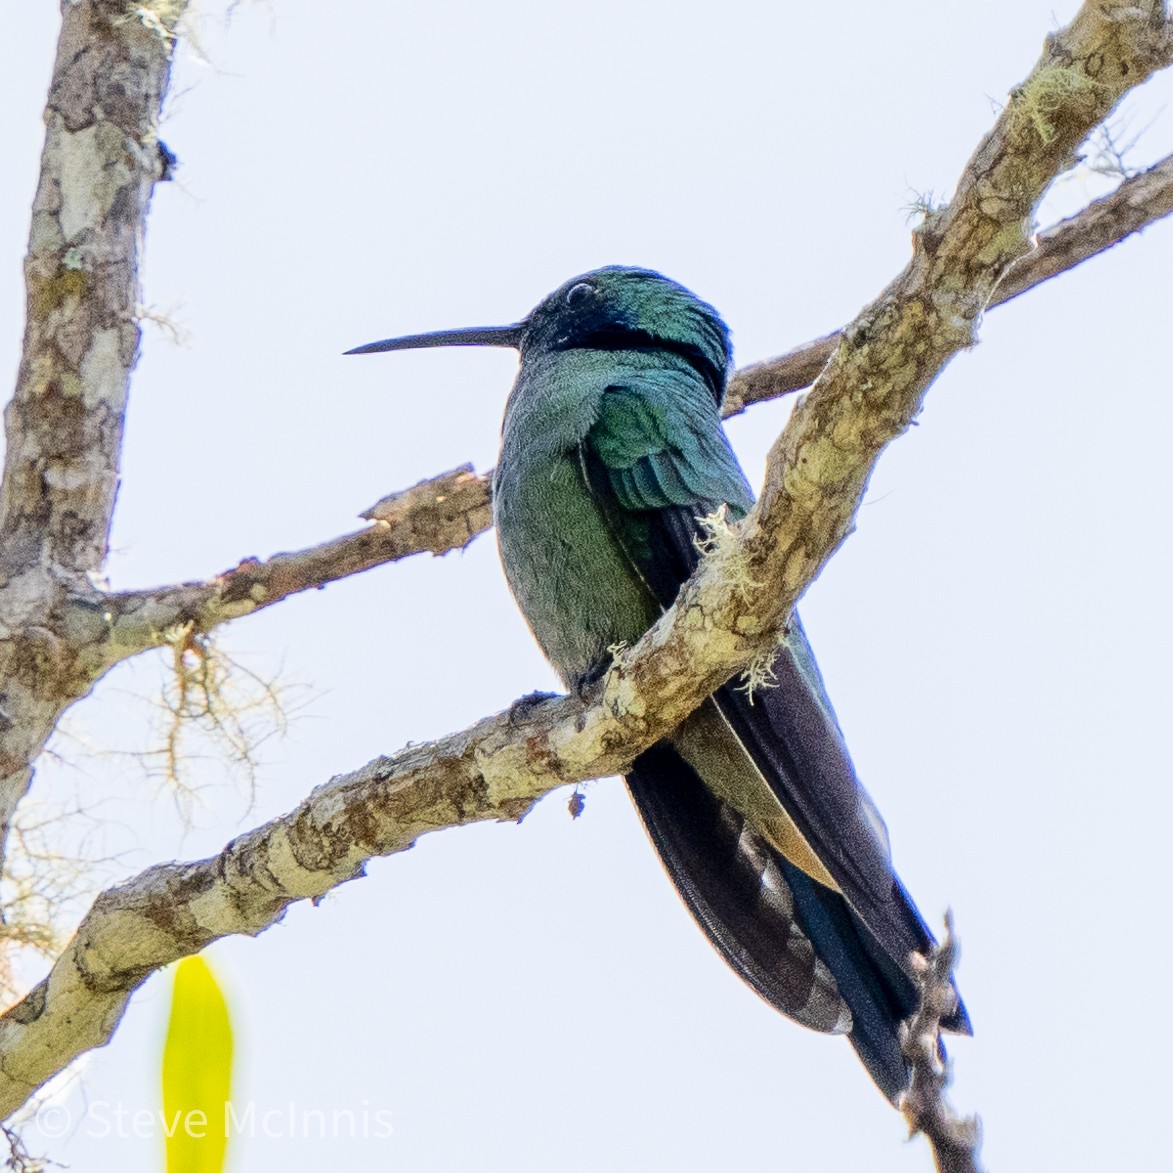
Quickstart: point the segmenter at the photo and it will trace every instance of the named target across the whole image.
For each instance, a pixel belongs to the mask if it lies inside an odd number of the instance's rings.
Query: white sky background
[[[438,2],[426,5],[282,0],[202,23],[203,64],[184,45],[162,134],[181,162],[176,182],[157,189],[147,240],[144,300],[189,332],[182,347],[149,326],[133,386],[110,575],[120,588],[207,576],[247,556],[298,548],[356,528],[356,514],[385,493],[466,461],[490,468],[515,359],[508,351],[440,351],[342,359],[343,348],[395,333],[514,321],[567,276],[613,261],[657,267],[714,303],[732,326],[740,364],[778,353],[848,321],[906,262],[913,192],[949,193],[964,161],[1074,0],[862,4]],[[899,871],[932,924],[952,905],[964,949],[959,978],[978,1033],[954,1045],[957,1104],[984,1116],[988,1165],[994,1170],[1147,1168],[1165,1151],[1171,1028],[1162,990],[1173,959],[1167,928],[1169,785],[1170,290],[1173,224],[1167,223],[989,316],[977,349],[956,359],[931,391],[919,426],[884,456],[855,533],[803,602],[804,617],[859,770],[888,821]],[[222,942],[209,955],[229,990],[239,1033],[238,1096],[257,1108],[387,1110],[392,1138],[347,1140],[241,1139],[233,1170],[393,1169],[546,1171],[929,1170],[930,1156],[876,1091],[846,1041],[812,1034],[778,1016],[733,977],[684,912],[615,779],[591,785],[584,817],[572,823],[561,793],[523,823],[436,834],[257,939]],[[81,772],[43,767],[36,786],[50,808],[80,790],[114,820],[97,843],[122,855],[108,879],[166,858],[199,856],[376,754],[460,728],[531,690],[557,687],[506,592],[491,536],[459,555],[412,559],[295,599],[233,626],[227,646],[249,665],[319,690],[286,741],[269,744],[256,805],[220,784],[184,836],[171,801],[127,764],[84,759]],[[0,47],[4,181],[0,186],[0,365],[15,371],[23,308],[21,274],[57,20],[51,5],[18,0]],[[76,1170],[159,1170],[160,1141],[97,1136],[113,1107],[154,1108],[168,981],[156,978],[137,996],[117,1036],[63,1096],[75,1122],[68,1138],[29,1143]],[[133,692],[150,692],[151,670],[123,670],[74,716],[73,731],[98,745],[132,743]],[[1167,77],[1127,103],[1139,165],[1173,149],[1173,83]],[[729,429],[752,481],[788,407],[754,407]],[[1075,180],[1049,202],[1046,220],[1073,210],[1103,186]]]

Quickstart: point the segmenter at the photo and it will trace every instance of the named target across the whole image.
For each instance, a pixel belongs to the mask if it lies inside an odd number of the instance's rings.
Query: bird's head
[[[523,359],[537,353],[575,349],[630,350],[666,350],[681,356],[700,371],[720,402],[731,359],[729,332],[716,310],[679,284],[651,270],[610,265],[572,278],[548,296],[520,322],[507,326],[450,330],[383,340],[347,351],[351,354],[435,346],[464,345],[512,346],[519,349]]]

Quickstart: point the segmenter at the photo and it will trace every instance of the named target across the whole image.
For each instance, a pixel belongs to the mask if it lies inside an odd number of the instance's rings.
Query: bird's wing
[[[628,372],[625,381],[608,385],[600,397],[596,416],[580,447],[588,483],[631,562],[664,608],[669,605],[697,562],[696,539],[701,531],[696,519],[726,505],[734,517],[742,517],[753,504],[753,495],[720,425],[720,418],[706,383],[675,370],[652,369]]]
[[[849,970],[868,969],[887,1003],[885,1017],[903,1018],[915,1003],[908,954],[929,948],[933,939],[892,869],[884,823],[857,778],[809,646],[796,615],[772,665],[777,684],[750,695],[727,684],[697,716],[700,740],[736,743],[752,762],[736,786],[759,791],[735,803],[792,868],[821,882],[810,885],[801,920],[809,936],[818,935],[811,919],[857,928]],[[581,447],[582,463],[588,485],[630,562],[665,608],[697,564],[703,528],[698,519],[725,505],[733,517],[741,517],[753,501],[750,490],[725,436],[709,388],[673,370],[627,372],[601,395],[597,416]],[[735,950],[718,940],[663,847],[671,838],[651,824],[673,819],[671,805],[654,786],[639,787],[638,772],[633,789],[654,840],[701,923],[736,966]],[[785,815],[778,835],[764,824],[772,805]],[[847,998],[857,1019],[871,1013],[859,998]],[[961,1009],[950,1025],[963,1030],[969,1026]],[[677,736],[677,748],[686,748],[687,736]],[[835,973],[842,987],[851,973]],[[713,771],[701,769],[711,789]],[[761,993],[760,984],[738,967]]]
[[[813,1029],[834,1034],[852,1030],[855,1020],[835,977],[803,926],[795,888],[811,881],[791,868],[731,805],[720,799],[667,739],[639,755],[625,778],[644,825],[668,872],[694,918],[726,961],[758,994],[788,1016]]]
[[[662,606],[669,606],[700,558],[698,543],[704,537],[700,520],[723,504],[737,518],[753,503],[750,490],[725,436],[707,388],[693,386],[676,371],[631,372],[623,384],[611,384],[602,395],[595,422],[584,439],[583,463],[590,487],[626,555]],[[728,685],[715,696],[720,713],[752,750],[765,784],[791,819],[815,860],[803,860],[797,845],[793,860],[842,892],[861,914],[890,902],[893,878],[886,830],[874,806],[857,779],[811,651],[796,617],[772,667],[778,686],[759,688],[753,696]],[[873,930],[885,942],[880,926]]]

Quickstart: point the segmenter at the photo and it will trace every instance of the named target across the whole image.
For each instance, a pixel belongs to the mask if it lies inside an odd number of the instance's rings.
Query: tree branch
[[[1085,209],[1038,234],[1034,249],[1010,266],[986,308],[993,309],[1048,280],[1117,245],[1130,236],[1173,212],[1173,154],[1141,173],[1123,181],[1112,193],[1090,204]],[[844,332],[838,331],[798,347],[784,355],[742,368],[731,378],[723,412],[728,417],[741,413],[747,406],[798,391],[810,385],[826,365]]]
[[[76,576],[79,569],[91,566],[108,528],[130,360],[113,370],[89,359],[101,323],[116,319],[138,340],[134,322],[116,317],[135,291],[137,236],[113,215],[108,251],[127,250],[121,261],[97,262],[101,233],[89,234],[71,220],[67,209],[83,205],[100,218],[105,205],[86,196],[84,176],[65,167],[72,122],[53,103],[29,259],[29,328],[20,386],[8,414],[10,449],[4,480],[7,523],[0,560],[0,621],[18,636],[0,643],[0,676],[14,685],[0,694],[0,835],[31,778],[30,767],[63,709],[86,692],[110,665],[157,644],[166,628],[189,623],[200,632],[296,593],[427,549],[437,553],[466,543],[490,523],[489,476],[449,481],[449,473],[387,500],[386,529],[379,524],[298,553],[247,561],[209,581],[107,595]],[[1170,211],[1173,200],[1173,157],[1122,184],[1117,191],[1040,236],[1037,249],[1017,262],[996,290],[991,304],[998,304],[1115,243]],[[106,55],[96,64],[76,49],[86,33],[106,21],[126,39],[117,43],[136,69],[151,67],[135,94],[137,125],[152,127],[166,77],[173,26],[152,21],[149,8],[140,5],[127,17],[117,3],[93,1],[67,10],[53,90],[76,123],[94,86],[119,74]],[[52,389],[92,385],[78,400],[85,423],[82,448],[110,473],[96,482],[68,474],[58,495],[51,468],[41,480],[48,495],[47,517],[20,507],[24,488],[36,481],[42,432],[67,435],[58,412],[64,399]],[[732,380],[724,414],[735,415],[748,404],[802,388],[818,376],[843,336],[839,332],[739,372]],[[46,523],[45,542],[59,514],[80,546],[66,568],[52,571],[19,531],[35,515]],[[140,175],[135,215],[143,218],[154,169]],[[105,279],[91,281],[71,266],[92,261]],[[54,272],[64,299],[43,296]],[[106,426],[113,406],[119,407],[117,427]],[[154,53],[138,53],[144,36]],[[88,516],[101,524],[75,527]],[[90,349],[78,350],[90,329]],[[61,229],[63,214],[75,236]],[[59,365],[72,354],[74,369]]]
[[[956,1009],[957,997],[953,983],[957,952],[951,915],[947,913],[945,935],[927,957],[916,955],[920,971],[918,979],[920,998],[916,1013],[902,1026],[903,1051],[912,1068],[911,1084],[899,1104],[913,1134],[922,1133],[930,1143],[938,1173],[982,1173],[978,1157],[981,1141],[981,1123],[976,1117],[960,1118],[948,1102],[946,1095],[950,1081],[949,1067],[940,1049],[941,1020]]]
[[[1036,249],[1011,267],[995,292],[990,306],[1002,305],[1039,284],[1113,247],[1128,237],[1173,212],[1173,154],[1146,170],[1125,180],[1108,196],[1095,201],[1079,213],[1058,223],[1039,235]]]
[[[787,614],[795,594],[814,578],[847,535],[881,450],[914,422],[930,384],[957,351],[974,344],[981,314],[1010,265],[1029,251],[1035,210],[1050,182],[1070,165],[1078,147],[1128,90],[1171,61],[1173,34],[1162,3],[1125,7],[1088,1],[1069,26],[1048,37],[1042,55],[968,162],[950,204],[927,216],[914,238],[914,255],[905,270],[844,332],[834,354],[769,454],[764,491],[744,524],[739,555],[756,586],[747,603],[755,621],[774,631]],[[686,586],[675,606],[687,610],[696,583]],[[714,627],[729,629],[731,616],[713,617]]]
[[[845,536],[880,450],[910,424],[931,381],[954,353],[972,343],[980,313],[1007,267],[1027,249],[1030,219],[1046,185],[1067,165],[1077,145],[1123,94],[1168,59],[1172,39],[1160,5],[1126,8],[1087,3],[1069,27],[1049,38],[1042,58],[968,164],[954,200],[921,228],[910,265],[844,333],[839,349],[773,449],[760,502],[741,526],[722,534],[666,616],[632,648],[619,654],[589,703],[569,697],[521,706],[430,745],[412,748],[320,787],[293,812],[233,841],[214,860],[158,866],[99,897],[45,981],[0,1019],[0,1113],[7,1115],[80,1052],[108,1041],[133,991],[153,970],[230,932],[257,933],[277,920],[291,901],[316,897],[360,873],[366,859],[404,849],[424,832],[490,818],[518,818],[543,794],[557,785],[615,772],[670,729],[712,690],[772,645],[793,604]]]
[[[541,795],[564,782],[623,769],[630,757],[631,730],[610,716],[606,706],[564,697],[483,720],[466,732],[383,759],[320,787],[292,812],[232,841],[218,857],[193,863],[160,865],[99,897],[45,980],[0,1019],[0,1118],[13,1113],[34,1090],[77,1055],[110,1039],[132,993],[153,971],[230,933],[256,934],[278,921],[291,901],[318,897],[361,872],[366,859],[403,850],[428,831],[488,819],[519,819]]]
[[[491,525],[490,474],[477,475],[469,464],[384,498],[362,515],[374,523],[364,529],[297,552],[278,554],[265,560],[248,559],[208,581],[154,589],[76,598],[73,605],[81,611],[101,610],[105,638],[93,654],[101,660],[103,669],[144,649],[160,645],[165,631],[185,623],[204,633],[227,621],[272,605],[290,596],[426,550],[437,555],[463,547]]]
[[[11,575],[29,563],[47,560],[75,572],[98,571],[104,562],[117,485],[125,404],[140,335],[136,314],[141,237],[154,184],[164,175],[156,122],[169,75],[175,26],[187,5],[182,2],[129,4],[124,0],[84,0],[66,5],[46,114],[47,127],[25,271],[27,292],[26,334],[15,393],[6,411],[8,446],[0,494],[0,535],[6,572]]]
[[[0,864],[11,819],[32,778],[31,766],[66,707],[89,690],[94,680],[60,622],[59,608],[73,591],[88,589],[87,574],[100,570],[105,557],[117,485],[129,376],[138,354],[139,330],[136,318],[140,245],[151,192],[166,170],[155,128],[168,80],[176,26],[187,6],[183,0],[76,0],[62,6],[63,21],[46,114],[46,133],[26,261],[27,317],[23,351],[14,395],[5,412],[7,438],[0,501]]]

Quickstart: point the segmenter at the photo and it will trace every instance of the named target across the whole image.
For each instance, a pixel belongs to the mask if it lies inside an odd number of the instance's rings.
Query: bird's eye
[[[579,303],[588,297],[593,296],[596,291],[592,285],[586,282],[579,282],[570,288],[566,295],[565,300],[567,306],[573,306]]]

